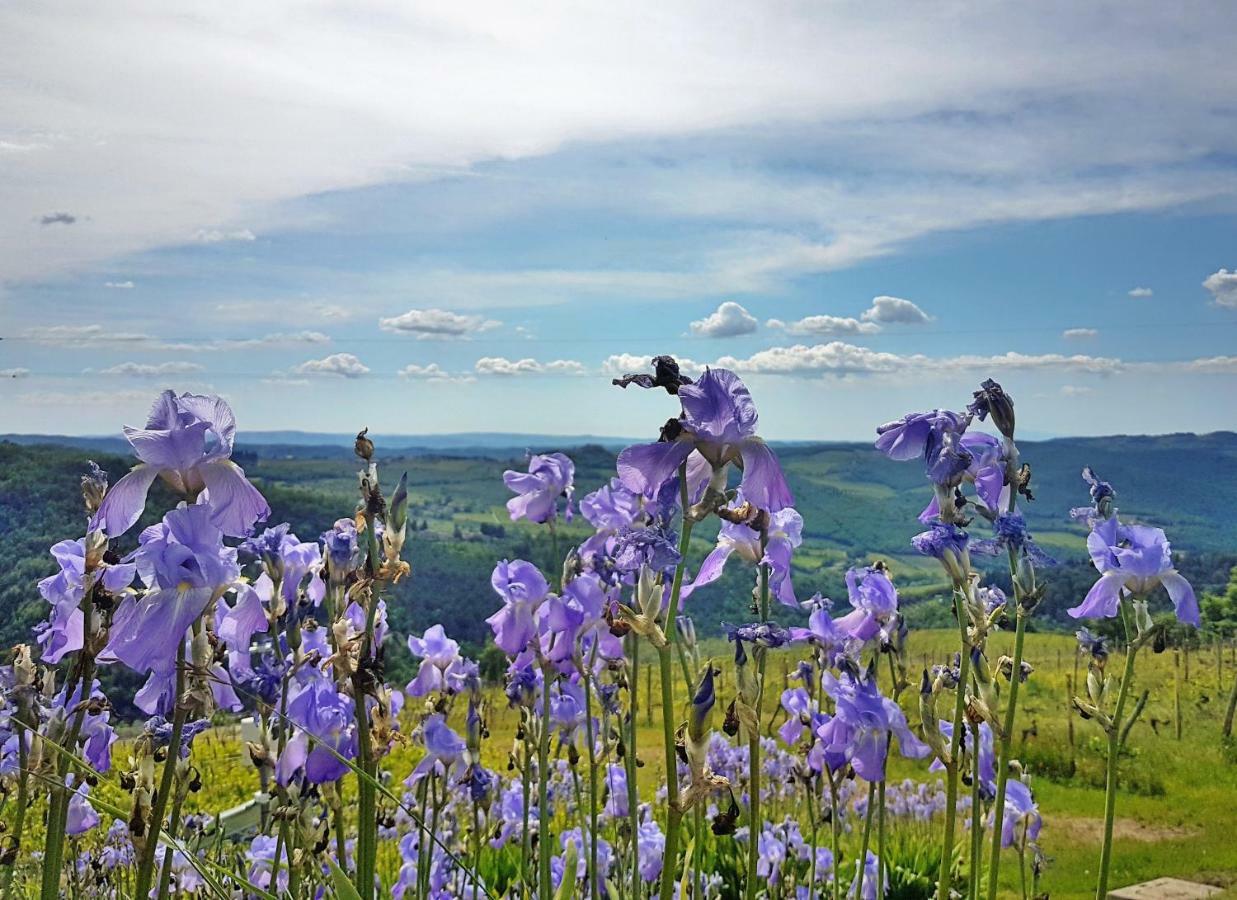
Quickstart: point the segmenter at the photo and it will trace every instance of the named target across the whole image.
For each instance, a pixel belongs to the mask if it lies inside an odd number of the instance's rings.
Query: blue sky
[[[473,5],[265,4],[240,16],[176,4],[84,13],[19,2],[0,15],[0,252],[0,431],[107,433],[138,422],[161,387],[223,393],[246,428],[416,433],[494,430],[635,435],[651,432],[670,413],[666,397],[621,395],[607,380],[659,352],[737,369],[752,388],[771,438],[865,439],[876,424],[915,407],[962,405],[982,377],[998,377],[1018,401],[1022,426],[1035,435],[1233,429],[1237,355],[1237,14],[1229,4],[1191,6],[1188,17],[1155,4],[905,7],[859,4],[736,6],[523,7]]]

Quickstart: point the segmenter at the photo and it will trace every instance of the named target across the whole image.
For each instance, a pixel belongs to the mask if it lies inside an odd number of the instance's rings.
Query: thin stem
[[[1127,609],[1130,600],[1124,596],[1121,601],[1123,617],[1126,622],[1127,641],[1125,666],[1114,713],[1108,736],[1108,751],[1106,779],[1104,840],[1101,853],[1099,877],[1097,885],[1097,900],[1106,900],[1108,893],[1108,884],[1112,853],[1112,840],[1118,778],[1118,759],[1120,751],[1120,729],[1125,706],[1133,678],[1134,666],[1138,646],[1129,633]]]
[[[980,891],[982,860],[982,807],[980,789],[981,780],[980,767],[980,732],[978,723],[972,723],[971,728],[972,772],[971,811],[971,837],[970,884],[970,895],[978,900]]]
[[[997,783],[993,809],[992,845],[988,878],[988,900],[996,900],[997,896],[1005,799],[1012,750],[1013,736],[1020,682],[1027,614],[1015,597],[1017,607],[1014,649],[1008,701],[1001,734],[997,767]]]
[[[13,835],[13,862],[5,867],[2,895],[4,900],[8,900],[15,868],[20,857],[28,797],[28,786],[29,776],[26,737],[22,723],[15,716],[14,721],[18,741],[19,771],[16,816]]]
[[[830,818],[831,830],[831,850],[833,861],[832,869],[833,879],[833,900],[841,900],[840,880],[839,871],[841,862],[839,852],[839,828],[838,787],[833,773],[826,770],[830,791],[831,814]]]
[[[169,891],[174,851],[170,844],[165,850],[159,881],[158,894],[158,900],[166,900]],[[178,784],[167,830],[169,837],[176,838],[181,811],[187,788]]]
[[[808,895],[812,896],[815,889],[817,870],[818,816],[815,808],[814,797],[817,788],[813,783],[814,776],[809,775],[806,792],[807,810],[811,826],[810,841],[809,876]],[[882,826],[881,839],[883,848],[883,814],[882,817]],[[881,791],[883,808],[883,796],[884,786],[882,782]]]
[[[149,896],[153,879],[155,854],[176,766],[179,759],[181,739],[188,709],[183,702],[185,683],[185,647],[184,634],[179,638],[176,665],[176,679],[172,733],[162,772],[160,785],[152,807],[147,837],[141,852],[133,897],[143,898]]]
[[[855,895],[858,899],[863,897],[863,884],[866,871],[866,863],[869,851],[871,830],[875,803],[876,782],[869,782],[869,786],[863,834],[862,839],[860,857],[858,861],[858,871]],[[879,883],[875,888],[878,896],[882,893],[882,887]]]
[[[666,647],[658,647],[659,666],[661,682],[663,733],[667,786],[667,825],[664,861],[659,884],[659,900],[672,900],[676,874],[680,826],[682,814],[678,804],[677,754],[675,743],[675,706],[672,665],[672,652],[676,637],[676,619],[693,522],[688,516],[689,502],[687,482],[687,465],[683,463],[679,470],[680,501],[683,517],[679,546],[679,560],[674,572],[665,622]]]
[[[878,786],[878,836],[877,840],[878,866],[877,874],[878,880],[878,896],[883,896],[883,887],[886,883],[886,780],[882,779]]]
[[[640,642],[638,636],[631,634],[629,638],[632,672],[629,687],[630,692],[629,729],[624,761],[626,767],[629,823],[631,844],[632,886],[632,898],[639,898],[642,889],[639,862],[639,810],[637,748],[637,690],[639,678],[639,650]]]
[[[538,823],[539,897],[551,897],[553,892],[550,864],[551,859],[550,822],[550,815],[548,793],[548,767],[551,699],[550,691],[551,683],[551,671],[548,666],[543,669],[543,704],[538,743]]]
[[[529,827],[531,790],[532,764],[532,746],[529,739],[528,729],[533,721],[530,714],[526,723],[523,744],[524,753],[522,787],[523,806],[522,815],[521,855],[520,862],[521,883],[527,893],[531,884],[528,874],[528,865],[531,849],[531,836]]]
[[[759,727],[748,736],[749,750],[749,832],[746,889],[746,897],[750,900],[755,897],[758,881],[759,850],[761,789],[761,753]],[[761,719],[764,690],[764,678],[767,654],[763,648],[756,648],[756,655],[758,673],[755,703],[755,720],[758,727]],[[766,622],[769,612],[769,567],[762,563],[759,570],[759,604],[760,622]]]
[[[950,745],[950,755],[947,764],[945,826],[942,844],[942,855],[938,883],[938,900],[949,900],[958,795],[959,767],[959,748],[963,727],[966,688],[970,675],[970,649],[966,634],[965,614],[962,607],[960,588],[954,591],[954,605],[960,633],[960,664]]]
[[[585,695],[587,755],[589,766],[589,853],[587,870],[590,887],[590,897],[594,900],[599,900],[599,879],[597,871],[598,811],[597,805],[598,795],[597,765],[593,724],[591,675],[587,668],[582,677]]]

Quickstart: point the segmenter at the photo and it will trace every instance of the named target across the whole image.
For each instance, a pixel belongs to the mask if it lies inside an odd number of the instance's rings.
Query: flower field
[[[1168,874],[1225,887],[1236,882],[1237,753],[1230,739],[1237,679],[1235,648],[1201,629],[1200,605],[1161,528],[1121,516],[1121,491],[1079,459],[1075,535],[1095,566],[1094,583],[1071,610],[1078,633],[1041,633],[1035,614],[1057,562],[1031,535],[1022,509],[1035,502],[1034,462],[1018,452],[1014,400],[991,379],[956,406],[873,424],[876,450],[924,473],[922,529],[912,548],[947,579],[946,629],[910,629],[903,613],[897,566],[879,559],[846,572],[844,597],[796,592],[793,562],[805,526],[775,451],[760,438],[755,403],[740,378],[721,368],[690,380],[670,357],[655,357],[651,371],[614,380],[616,401],[647,404],[656,441],[624,449],[609,482],[577,485],[575,464],[563,453],[538,454],[505,475],[508,514],[545,532],[546,559],[495,559],[488,646],[472,659],[440,624],[403,636],[389,630],[387,592],[411,578],[407,477],[383,469],[381,444],[357,434],[357,501],[320,537],[292,534],[232,457],[237,424],[223,399],[165,391],[144,427],[124,429],[139,463],[114,484],[97,468],[82,473],[83,529],[50,548],[60,571],[37,584],[48,614],[28,643],[15,648],[2,671],[3,892],[6,897],[747,897],[1103,897],[1115,887]],[[699,634],[690,615],[737,568],[750,583],[750,618]],[[108,667],[124,667],[145,679],[131,699],[145,718],[121,724],[97,678]],[[157,479],[181,499],[126,550]],[[410,682],[391,683],[385,655],[398,640],[419,663]],[[1008,562],[1008,593],[980,575],[980,556]],[[720,522],[716,542],[702,552],[691,534],[702,521]]]

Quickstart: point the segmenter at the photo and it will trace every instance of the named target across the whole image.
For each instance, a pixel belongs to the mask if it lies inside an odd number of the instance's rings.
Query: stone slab
[[[1201,900],[1222,893],[1221,888],[1174,878],[1160,878],[1154,880],[1113,890],[1108,895],[1111,900]]]

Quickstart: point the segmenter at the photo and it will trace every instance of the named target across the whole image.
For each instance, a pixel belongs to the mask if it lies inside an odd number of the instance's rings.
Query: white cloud
[[[703,337],[720,338],[753,333],[758,329],[757,319],[738,303],[733,301],[726,301],[721,303],[714,312],[702,319],[694,321],[690,325],[692,333]]]
[[[170,375],[180,375],[200,372],[205,369],[202,365],[189,362],[174,361],[155,364],[148,364],[132,362],[126,362],[96,371],[89,369],[85,370],[83,374],[95,374],[107,376],[140,377],[160,377]]]
[[[354,355],[350,353],[337,353],[318,360],[310,360],[301,364],[294,369],[294,373],[308,375],[336,375],[351,378],[361,377],[369,373],[370,369],[366,366]]]
[[[1065,329],[1061,335],[1068,340],[1085,340],[1094,338],[1099,334],[1098,330],[1093,328],[1079,327]]]
[[[722,357],[716,365],[747,373],[798,376],[825,375],[894,375],[917,379],[968,372],[1027,370],[1067,371],[1103,375],[1122,371],[1126,364],[1118,359],[1080,355],[1009,353],[989,356],[973,355],[935,358],[920,354],[903,355],[875,350],[838,341],[825,344],[776,347],[760,351],[745,359]]]
[[[214,229],[200,229],[194,233],[193,237],[196,242],[210,244],[229,242],[252,242],[256,240],[256,235],[248,228],[230,230]]]
[[[1192,373],[1215,374],[1237,374],[1237,356],[1228,355],[1200,358],[1173,364],[1168,364],[1169,368]]]
[[[392,181],[458,175],[481,161],[528,158],[583,144],[740,133],[791,174],[825,163],[805,179],[749,177],[746,152],[715,154],[711,179],[638,191],[616,170],[586,173],[594,191],[627,192],[630,210],[660,195],[662,204],[730,205],[742,214],[733,220],[788,235],[829,235],[791,265],[835,265],[880,254],[914,237],[976,224],[1165,206],[1231,192],[1231,173],[1217,165],[1237,148],[1224,90],[1237,79],[1231,44],[1233,10],[1219,2],[1206,8],[1207,29],[1167,5],[1137,0],[1121,22],[1086,3],[1044,13],[1036,4],[1009,5],[968,16],[930,4],[873,12],[857,4],[776,5],[763,10],[755,40],[750,9],[736,3],[516,7],[494,2],[410,7],[388,0],[365,4],[201,6],[190,16],[170,7],[120,0],[67,13],[53,4],[10,4],[0,7],[0,32],[6,35],[3,96],[6,172],[0,182],[0,205],[9,212],[0,241],[0,271],[15,279],[35,278],[214,231],[225,234],[304,221],[284,206],[290,199]],[[97,228],[31,229],[27,224],[61,196],[90,211]],[[806,125],[827,136],[816,147],[793,140]],[[743,191],[717,190],[732,179],[746,184]],[[848,162],[862,178],[837,176]]]
[[[1128,296],[1132,298],[1144,298],[1153,296],[1153,289],[1146,287],[1136,287],[1128,291]]]
[[[1084,396],[1094,392],[1093,388],[1086,386],[1080,386],[1067,384],[1060,387],[1060,393],[1065,396]]]
[[[210,317],[213,322],[248,323],[269,322],[342,321],[357,315],[358,310],[335,303],[302,299],[266,299],[247,301],[230,301],[214,304]]]
[[[512,360],[502,357],[485,357],[477,360],[474,367],[476,374],[483,376],[561,375],[583,375],[588,370],[581,362],[570,360],[556,360],[543,363],[533,358],[527,358]]]
[[[453,338],[461,338],[479,332],[491,330],[500,326],[501,322],[478,315],[462,314],[435,308],[413,309],[398,316],[379,319],[379,326],[383,331],[414,334],[418,339]]]
[[[822,314],[810,316],[788,323],[778,319],[770,319],[766,324],[768,328],[780,329],[795,335],[814,335],[873,334],[881,331],[881,326],[874,321],[863,321],[850,317],[842,317]]]
[[[1222,268],[1206,278],[1203,283],[1203,287],[1210,292],[1216,305],[1231,308],[1237,308],[1237,270],[1232,271]]]
[[[17,367],[13,368],[0,369],[0,378],[15,379],[28,377],[30,374],[30,370],[26,368]]]
[[[628,374],[652,372],[652,357],[648,355],[623,353],[608,356],[602,363],[601,370],[603,374],[615,377],[621,377]],[[675,355],[674,357],[679,366],[681,372],[690,376],[698,375],[705,370],[706,364],[698,362],[689,358]]]
[[[68,325],[39,326],[26,329],[22,335],[24,339],[41,344],[67,346],[75,346],[85,344],[129,344],[156,341],[152,336],[135,332],[111,331],[98,324]]]
[[[104,287],[110,289],[119,289],[124,290],[133,289],[135,286],[134,282],[130,280],[116,282],[110,281],[104,283]]]
[[[444,370],[438,363],[431,363],[424,366],[416,364],[408,364],[397,373],[400,377],[413,380],[421,380],[439,383],[474,383],[476,379],[473,375],[465,374],[454,374]]]
[[[860,315],[864,322],[889,324],[925,324],[933,319],[913,302],[905,299],[888,296],[878,296],[873,299],[871,307]]]

